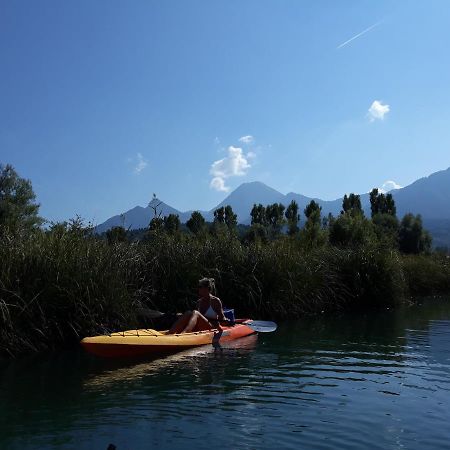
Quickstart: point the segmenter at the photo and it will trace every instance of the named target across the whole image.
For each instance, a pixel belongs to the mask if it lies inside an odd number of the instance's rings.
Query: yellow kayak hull
[[[223,332],[218,334],[217,330],[210,330],[197,332],[177,334],[169,334],[150,329],[131,330],[104,335],[84,338],[80,343],[86,351],[97,356],[110,358],[131,357],[143,356],[160,353],[171,353],[198,346],[212,344],[216,339],[219,343],[234,340],[255,333],[254,330],[246,326],[245,322],[229,327],[223,327]]]

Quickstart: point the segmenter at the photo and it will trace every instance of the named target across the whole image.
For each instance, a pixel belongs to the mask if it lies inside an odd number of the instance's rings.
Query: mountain
[[[400,217],[409,212],[420,213],[425,220],[439,220],[446,219],[450,220],[450,167],[448,169],[434,173],[427,177],[422,178],[414,182],[410,185],[402,189],[392,191],[397,207],[397,214]]]
[[[146,207],[137,206],[121,214],[112,217],[96,227],[96,233],[102,233],[115,226],[122,226],[127,229],[136,229],[148,227],[151,219],[155,217],[155,212],[162,217],[167,216],[170,214],[175,214],[179,216],[182,223],[184,223],[190,218],[192,211],[181,212],[158,199],[154,198]],[[209,214],[209,212],[202,212],[202,214]]]
[[[231,205],[235,214],[237,214],[239,224],[240,223],[250,223],[250,212],[254,204],[259,204],[260,203],[264,205],[281,202],[282,204],[285,200],[285,196],[283,194],[261,182],[250,182],[248,183],[243,183],[237,188],[211,211],[213,211],[222,206]]]
[[[427,177],[422,178],[401,189],[391,191],[397,206],[397,215],[401,218],[405,214],[409,212],[422,215],[425,226],[429,224],[442,230],[448,229],[450,234],[450,167],[448,169],[434,173]],[[261,182],[251,182],[242,184],[214,208],[209,211],[200,211],[207,221],[213,221],[213,211],[222,206],[231,205],[238,218],[239,223],[250,224],[250,214],[253,204],[258,203],[265,205],[278,202],[287,206],[293,199],[298,203],[300,214],[303,215],[303,210],[312,199],[292,192],[285,195]],[[181,222],[185,223],[191,215],[191,211],[181,212],[157,199],[153,199],[146,208],[138,206],[120,215],[114,216],[96,228],[97,232],[101,233],[114,226],[122,225],[132,229],[147,227],[156,210],[162,216],[170,214],[178,214]],[[325,216],[331,213],[335,215],[339,214],[342,206],[342,199],[327,201],[319,199],[314,199],[322,208],[322,215]],[[365,193],[361,195],[361,202],[366,215],[370,216],[370,207],[369,194]]]

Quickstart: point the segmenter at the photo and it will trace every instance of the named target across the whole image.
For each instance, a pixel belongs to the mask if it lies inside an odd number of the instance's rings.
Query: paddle
[[[278,325],[274,322],[270,321],[265,321],[253,320],[243,321],[237,320],[236,323],[240,323],[251,328],[253,330],[257,332],[272,332],[276,330]]]
[[[277,328],[277,323],[270,321],[266,321],[242,319],[237,319],[236,323],[240,324],[244,324],[244,325],[249,327],[253,330],[257,332],[274,332]],[[143,317],[151,319],[155,319],[164,316],[164,313],[158,311],[145,308],[140,308],[137,313]]]

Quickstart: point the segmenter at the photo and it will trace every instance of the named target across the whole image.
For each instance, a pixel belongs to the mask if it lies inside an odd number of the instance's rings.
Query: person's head
[[[215,282],[214,278],[203,278],[199,280],[198,287],[200,296],[202,297],[206,296],[210,294],[215,294]]]

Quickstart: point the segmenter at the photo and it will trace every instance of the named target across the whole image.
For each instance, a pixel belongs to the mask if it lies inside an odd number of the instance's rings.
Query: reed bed
[[[429,260],[427,256],[402,258],[397,252],[368,245],[356,248],[340,248],[328,245],[310,249],[303,248],[297,239],[283,238],[264,244],[256,243],[245,245],[233,236],[195,238],[187,235],[173,236],[158,234],[143,242],[111,244],[94,236],[68,230],[37,233],[21,237],[4,234],[0,237],[0,353],[11,355],[48,348],[57,348],[76,343],[84,336],[140,326],[137,311],[142,308],[157,309],[166,312],[182,311],[195,306],[197,280],[204,276],[215,277],[219,296],[225,305],[234,308],[239,316],[279,319],[338,310],[393,306],[409,296],[409,292],[420,293],[430,286],[430,275],[443,267],[445,273],[433,286],[433,291],[450,291],[450,271],[447,260]],[[425,269],[429,272],[419,280],[416,276],[416,271]]]

